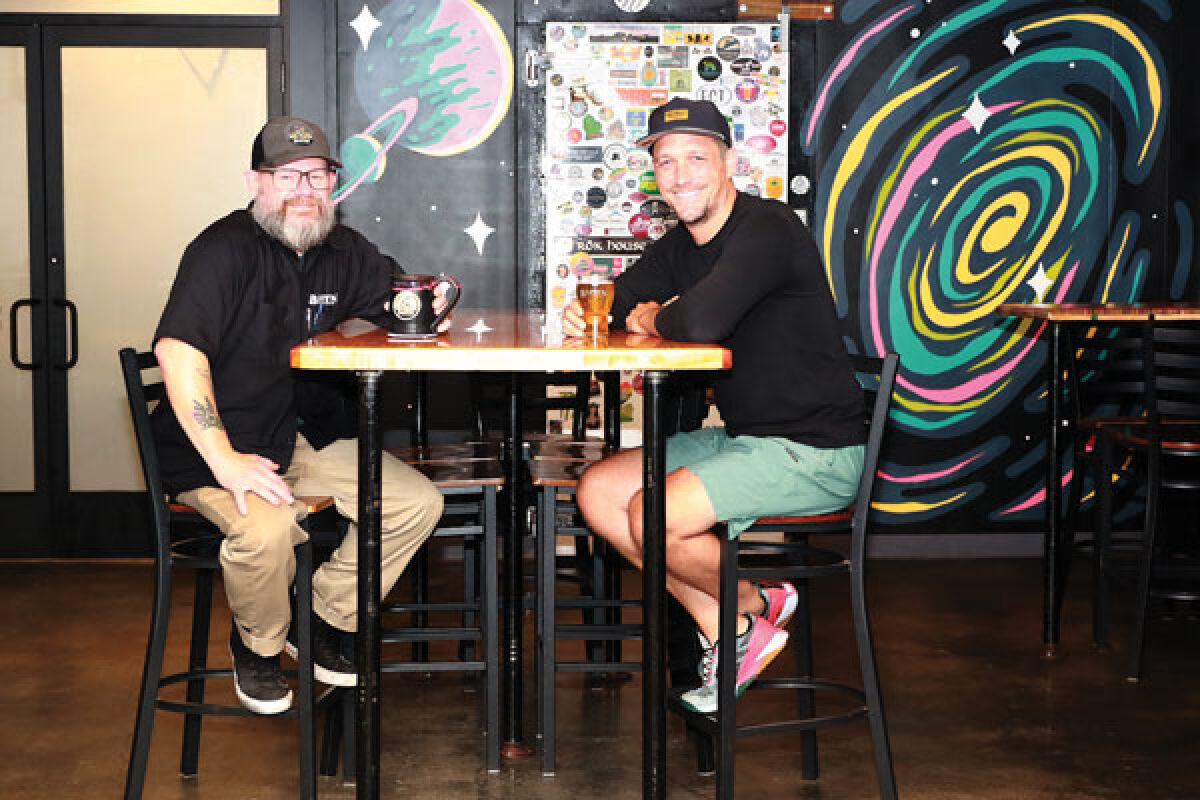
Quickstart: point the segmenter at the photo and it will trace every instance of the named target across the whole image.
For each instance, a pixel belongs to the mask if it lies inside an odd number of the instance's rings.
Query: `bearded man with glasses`
[[[358,502],[356,401],[340,376],[293,372],[288,361],[291,347],[354,316],[384,323],[393,273],[403,270],[358,233],[336,222],[331,197],[339,165],[321,128],[304,119],[281,117],[269,120],[254,140],[246,184],[253,196],[252,204],[213,223],[186,248],[153,341],[170,401],[153,412],[163,480],[168,492],[209,518],[225,535],[220,552],[224,584],[234,619],[229,642],[239,702],[257,713],[283,713],[293,699],[280,665],[281,650],[295,658],[291,589],[295,568],[293,547],[307,536],[297,524],[305,512],[294,495],[332,495],[338,511],[354,523]],[[342,655],[341,634],[356,631],[357,531],[353,523],[341,544],[313,576],[313,648],[315,677],[331,685],[355,685],[356,667]],[[383,457],[382,538],[382,591],[385,595],[442,515],[442,497],[436,488],[418,472],[385,453]]]

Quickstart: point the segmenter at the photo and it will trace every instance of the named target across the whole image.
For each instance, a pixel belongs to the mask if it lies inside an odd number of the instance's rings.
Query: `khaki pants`
[[[297,524],[307,513],[297,504],[275,507],[257,495],[247,494],[248,515],[240,515],[229,492],[221,487],[203,487],[179,494],[178,500],[193,507],[217,526],[226,537],[219,551],[225,588],[232,612],[246,646],[261,656],[273,656],[282,650],[290,622],[289,594],[296,568],[293,548],[308,536]],[[326,495],[334,497],[338,513],[352,521],[348,533],[329,559],[313,576],[313,609],[322,619],[340,630],[355,631],[357,626],[357,536],[358,486],[357,440],[339,440],[316,452],[301,435],[285,478],[296,495]],[[386,595],[440,518],[444,502],[438,490],[423,475],[385,452],[382,457],[381,592]]]

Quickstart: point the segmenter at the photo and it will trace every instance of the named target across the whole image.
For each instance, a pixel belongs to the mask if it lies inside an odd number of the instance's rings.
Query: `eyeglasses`
[[[305,171],[283,168],[278,169],[265,169],[260,171],[272,174],[274,187],[281,191],[293,191],[299,188],[302,179],[306,179],[311,188],[318,191],[331,188],[336,180],[337,171],[327,168],[321,168]]]

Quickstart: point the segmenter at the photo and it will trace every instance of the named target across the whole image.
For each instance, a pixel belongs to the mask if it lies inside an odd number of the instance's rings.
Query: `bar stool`
[[[736,738],[786,732],[802,732],[802,773],[807,780],[817,778],[815,731],[867,718],[872,736],[875,764],[882,798],[896,798],[895,781],[869,622],[864,581],[867,528],[877,469],[898,363],[896,353],[880,359],[852,355],[851,360],[861,380],[866,377],[867,440],[863,472],[852,508],[829,515],[761,518],[748,531],[785,532],[783,543],[750,541],[744,535],[730,540],[721,524],[715,529],[722,546],[719,642],[736,641],[738,580],[772,581],[787,580],[794,582],[800,595],[793,628],[799,676],[785,679],[759,678],[749,688],[796,690],[800,717],[738,727],[736,717],[736,647],[718,647],[718,712],[710,715],[692,712],[681,705],[679,689],[671,692],[668,705],[695,726],[718,738],[717,781],[716,796],[722,800],[734,799],[734,763]],[[807,591],[809,579],[848,574],[855,638],[860,664],[862,687],[813,677]],[[850,539],[845,553],[810,545],[808,535],[837,529],[850,523]],[[818,716],[814,703],[816,692],[842,695],[857,703],[846,711]]]
[[[158,368],[154,354],[123,347],[119,356],[145,483],[155,538],[155,581],[154,602],[124,796],[128,800],[142,797],[155,714],[158,710],[185,714],[180,773],[187,778],[197,774],[202,716],[210,715],[233,716],[258,716],[239,705],[205,703],[205,681],[216,678],[232,678],[233,670],[208,668],[207,659],[214,575],[219,571],[218,550],[223,537],[215,527],[189,506],[168,502],[160,480],[158,456],[151,428],[149,409],[158,402],[167,402],[163,382],[144,382],[142,371]],[[299,719],[300,798],[316,797],[314,769],[314,713],[330,705],[344,692],[330,688],[315,700],[311,648],[312,544],[308,541],[296,547],[297,632],[298,640],[297,701],[290,710],[277,716]],[[172,579],[175,567],[194,570],[195,588],[187,670],[164,675],[163,666],[171,607]],[[310,515],[333,506],[332,498],[295,498],[304,503]],[[161,689],[185,682],[186,697],[182,702],[161,696]]]
[[[499,771],[499,645],[500,639],[497,534],[498,528],[497,493],[506,483],[500,462],[494,458],[426,460],[412,458],[405,461],[428,478],[441,492],[446,501],[441,520],[429,540],[460,539],[463,543],[463,599],[438,602],[429,598],[427,587],[411,601],[386,602],[381,610],[387,617],[409,615],[409,625],[383,624],[382,642],[386,644],[455,641],[461,643],[458,660],[432,659],[427,648],[415,653],[413,659],[406,661],[385,659],[380,670],[386,673],[471,672],[482,673],[486,768],[491,772]],[[460,614],[460,626],[430,626],[430,614]],[[480,659],[474,649],[477,642],[483,653]]]
[[[1136,588],[1133,627],[1127,660],[1126,681],[1140,682],[1146,620],[1150,597],[1185,602],[1200,600],[1200,558],[1190,552],[1195,542],[1190,528],[1180,534],[1193,540],[1168,558],[1160,519],[1166,491],[1181,496],[1189,508],[1200,486],[1200,332],[1193,326],[1171,323],[1151,318],[1141,331],[1141,378],[1143,417],[1100,429],[1100,458],[1097,466],[1096,587],[1095,607],[1098,641],[1106,641],[1111,589],[1110,582],[1130,577]],[[1123,558],[1112,534],[1112,479],[1115,474],[1125,484],[1145,487],[1145,504],[1139,540],[1135,559]]]

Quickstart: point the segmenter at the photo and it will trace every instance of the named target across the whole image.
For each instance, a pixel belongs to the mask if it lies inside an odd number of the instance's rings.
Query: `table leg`
[[[356,730],[356,797],[360,800],[378,800],[380,788],[380,750],[379,741],[381,672],[380,667],[381,537],[381,438],[377,411],[380,371],[360,371],[358,375],[360,385],[359,410],[358,480],[359,484],[358,517],[358,634],[356,638],[356,656],[358,667]]]
[[[647,370],[644,374],[643,441],[643,560],[643,799],[662,800],[666,797],[666,613],[665,590],[666,573],[664,537],[665,525],[665,446],[662,419],[662,397],[667,372]]]
[[[501,747],[501,757],[508,759],[530,757],[534,751],[522,742],[523,720],[522,715],[523,693],[523,548],[525,537],[525,519],[521,491],[521,480],[523,467],[522,438],[523,428],[521,398],[521,373],[513,373],[510,380],[508,419],[505,459],[508,485],[507,545],[505,555],[504,605],[505,609],[504,712],[504,741]]]
[[[1043,659],[1056,658],[1059,635],[1059,622],[1062,599],[1060,595],[1061,478],[1062,472],[1062,407],[1063,327],[1052,320],[1049,324],[1049,352],[1047,361],[1049,373],[1047,382],[1049,426],[1047,440],[1048,453],[1045,482],[1045,529],[1043,567],[1044,602],[1043,607]]]

